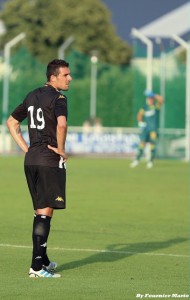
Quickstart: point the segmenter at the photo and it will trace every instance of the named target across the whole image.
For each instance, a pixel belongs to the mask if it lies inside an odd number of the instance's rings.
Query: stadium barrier
[[[114,127],[116,128],[109,127],[93,126],[74,127],[70,126],[68,130],[66,146],[66,152],[71,155],[87,155],[110,156],[120,156],[128,158],[133,158],[136,153],[139,140],[139,128],[126,128]],[[164,129],[159,131],[159,138],[157,148],[157,157],[167,159],[184,159],[185,155],[185,129]],[[0,153],[8,155],[17,155],[21,154],[21,151],[15,143],[7,131],[3,142],[2,137],[2,125],[0,128]],[[27,126],[22,126],[21,129],[25,139],[29,144]],[[145,153],[145,157],[148,157],[149,150],[147,146]]]

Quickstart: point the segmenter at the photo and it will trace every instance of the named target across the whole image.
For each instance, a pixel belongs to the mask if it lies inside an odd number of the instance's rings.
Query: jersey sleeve
[[[63,95],[59,95],[59,96],[56,101],[55,106],[55,116],[57,117],[61,116],[65,116],[67,120],[68,113],[67,108],[67,98]]]
[[[156,104],[156,110],[160,110],[161,109],[161,105],[158,101]]]
[[[17,120],[17,121],[22,122],[27,116],[27,112],[25,107],[24,102],[22,103],[18,106],[15,109],[11,114],[11,116]]]

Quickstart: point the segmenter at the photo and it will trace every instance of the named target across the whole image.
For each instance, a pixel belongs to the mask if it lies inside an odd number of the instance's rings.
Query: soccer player
[[[137,115],[137,118],[138,124],[141,130],[140,137],[140,142],[138,148],[138,152],[135,159],[131,164],[130,166],[133,168],[139,165],[140,160],[143,155],[146,143],[150,143],[150,158],[147,164],[148,169],[153,167],[153,161],[155,157],[156,151],[156,146],[158,135],[159,118],[159,114],[161,106],[163,103],[163,98],[161,95],[155,94],[151,91],[146,91],[148,92],[145,92],[146,99],[146,103],[144,107],[140,109]]]
[[[47,79],[47,83],[43,86],[34,90],[28,94],[24,100],[12,113],[7,121],[7,125],[12,136],[18,145],[25,154],[24,166],[26,179],[33,203],[35,213],[34,216],[32,237],[33,243],[33,249],[31,266],[29,270],[29,277],[59,278],[62,275],[51,272],[57,268],[57,263],[50,261],[47,254],[47,242],[50,230],[50,224],[54,209],[66,209],[66,197],[65,193],[66,175],[66,164],[67,156],[65,152],[65,145],[67,130],[67,98],[60,92],[69,90],[69,85],[72,78],[70,74],[69,64],[63,60],[56,59],[48,63],[46,73]],[[20,128],[20,123],[27,118],[28,124],[28,129],[30,142],[30,146],[28,146],[22,135]]]

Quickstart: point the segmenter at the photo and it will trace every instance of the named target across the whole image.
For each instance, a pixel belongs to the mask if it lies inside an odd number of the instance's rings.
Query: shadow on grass
[[[158,250],[167,248],[173,245],[181,243],[187,241],[187,239],[183,238],[178,238],[160,242],[149,242],[145,243],[125,244],[113,244],[109,245],[106,249],[101,252],[96,253],[87,257],[83,259],[74,261],[61,265],[57,268],[57,271],[67,270],[81,267],[85,265],[91,264],[99,262],[113,262],[134,255],[142,253],[147,253],[147,254]]]

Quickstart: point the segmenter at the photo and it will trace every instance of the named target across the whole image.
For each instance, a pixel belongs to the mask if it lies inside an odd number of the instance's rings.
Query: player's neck
[[[60,89],[59,89],[51,82],[46,82],[45,86],[50,86],[57,90],[58,91],[60,91]]]

